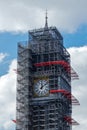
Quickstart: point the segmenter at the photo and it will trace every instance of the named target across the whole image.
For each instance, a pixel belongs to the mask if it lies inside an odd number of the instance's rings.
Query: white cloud
[[[79,80],[77,81],[72,81],[72,87],[73,95],[75,95],[75,96],[80,102],[80,106],[77,106],[73,107],[73,117],[75,117],[75,119],[81,124],[78,126],[73,127],[74,130],[83,130],[81,129],[86,130],[87,128],[87,105],[86,100],[87,102],[87,95],[86,97],[87,93],[87,46],[82,46],[84,47],[78,47],[80,48],[76,47],[70,48],[67,50],[70,52],[72,61],[71,62],[73,67],[77,72],[79,76]]]
[[[15,107],[16,96],[16,92],[15,94],[16,90],[16,75],[14,71],[13,72],[13,68],[16,68],[16,60],[13,60],[9,68],[9,69],[8,73],[0,77],[0,129],[5,130],[15,130],[12,128],[15,128],[15,124],[10,120],[15,118],[15,113],[16,105]]]
[[[87,24],[87,9],[86,4],[87,6],[87,0],[51,0],[44,1],[42,0],[16,0],[14,1],[10,0],[4,1],[6,0],[0,0],[0,30],[3,31],[9,31],[26,30],[37,27],[37,28],[42,26],[43,28],[44,24],[44,17],[46,8],[48,9],[49,19],[49,25],[55,25],[60,29],[64,30],[65,31],[72,32],[76,30],[81,24]]]
[[[6,53],[0,53],[0,64],[2,62],[7,55]]]

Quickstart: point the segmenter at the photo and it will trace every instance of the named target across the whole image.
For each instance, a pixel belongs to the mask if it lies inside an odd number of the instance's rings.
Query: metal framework
[[[21,46],[19,43],[18,48],[18,62],[17,77],[17,83],[18,81],[17,88],[17,104],[16,111],[17,109],[16,120],[17,123],[16,128],[18,130],[27,130],[27,127],[30,126],[30,117],[29,119],[30,114],[29,109],[30,109],[29,107],[30,99],[32,95],[32,88],[31,90],[32,84],[32,79],[31,81],[32,77],[31,71],[32,69],[32,63],[29,61],[32,61],[31,54],[31,50],[25,46]]]
[[[72,130],[71,124],[76,125],[75,121],[71,118],[72,112],[72,105],[79,105],[79,103],[77,99],[71,94],[71,79],[78,79],[78,75],[76,73],[72,68],[70,64],[70,55],[67,51],[63,45],[63,38],[60,33],[56,28],[57,27],[50,27],[46,24],[45,28],[38,29],[29,31],[29,38],[28,42],[24,43],[22,43],[22,42],[18,44],[18,59],[17,78],[17,106],[16,111],[17,109],[16,118],[16,130]],[[34,85],[37,81],[42,80],[42,79],[47,80],[49,85],[49,91],[47,95],[42,96],[36,95],[34,89]],[[46,19],[47,21],[47,16]]]

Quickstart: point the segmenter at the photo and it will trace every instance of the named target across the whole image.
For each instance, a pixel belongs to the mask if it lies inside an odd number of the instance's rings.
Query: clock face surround
[[[49,92],[49,84],[47,79],[40,79],[36,81],[34,85],[34,91],[35,95],[40,96],[44,96],[48,94]]]

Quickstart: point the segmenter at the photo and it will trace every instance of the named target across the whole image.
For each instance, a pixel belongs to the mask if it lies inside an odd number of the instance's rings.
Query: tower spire
[[[47,14],[47,10],[46,8],[46,12],[45,21],[45,27],[47,30],[48,26],[48,22],[47,18],[48,20]]]

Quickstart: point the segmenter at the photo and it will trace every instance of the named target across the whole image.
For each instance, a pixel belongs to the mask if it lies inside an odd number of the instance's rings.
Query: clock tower
[[[75,71],[71,68],[70,63],[70,55],[66,49],[63,44],[63,38],[59,31],[58,31],[56,27],[48,27],[47,18],[47,12],[46,14],[46,18],[45,27],[40,29],[32,30],[29,31],[29,38],[28,42],[20,42],[18,45],[18,59],[17,80],[17,106],[16,111],[17,109],[16,124],[16,130],[72,130],[72,125],[78,125],[78,123],[71,117],[72,115],[72,105],[79,105],[79,103],[77,99],[71,94],[71,78],[75,79],[79,78]]]

